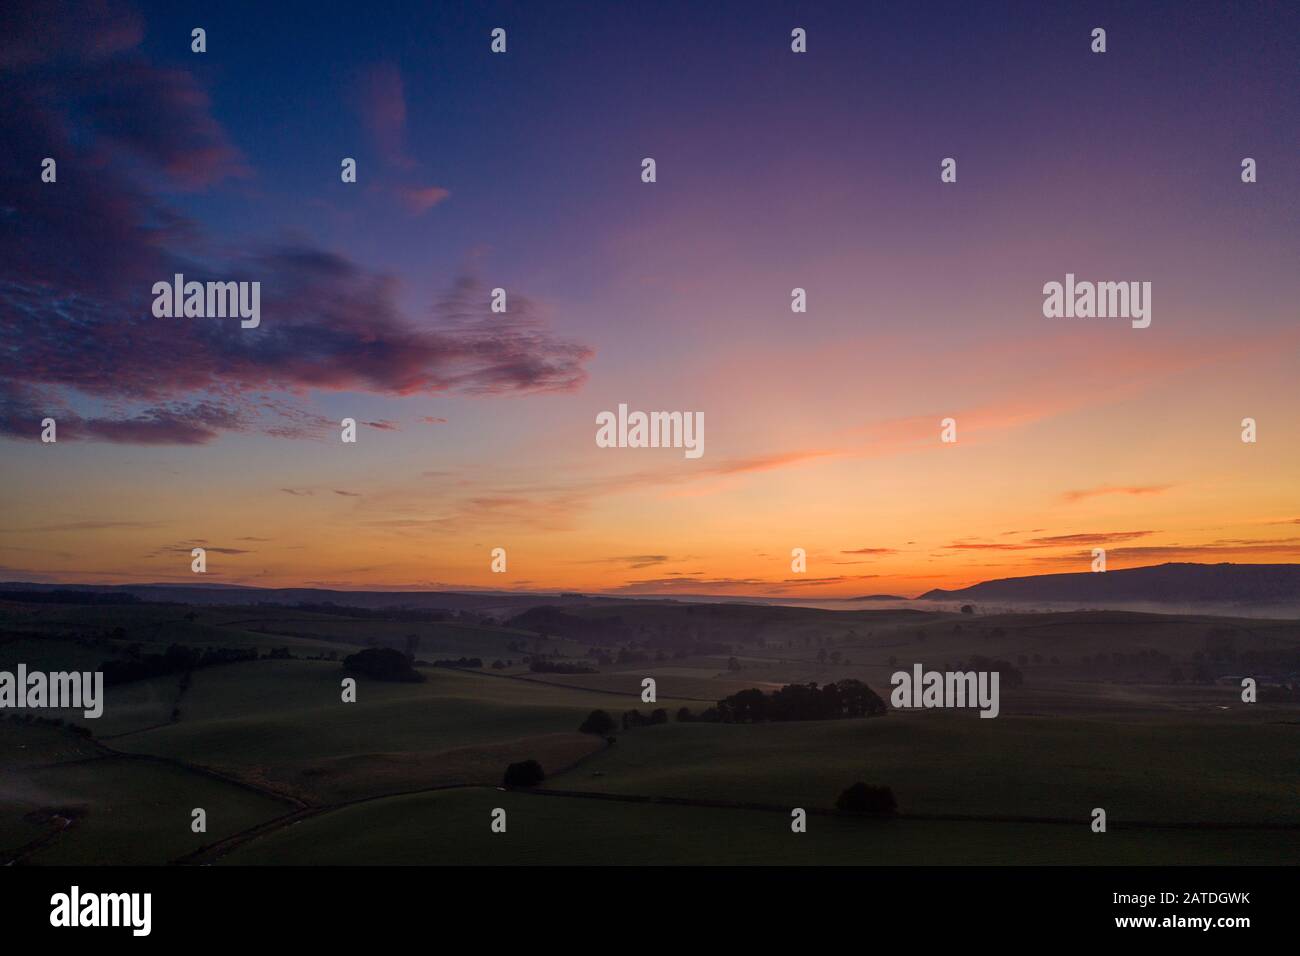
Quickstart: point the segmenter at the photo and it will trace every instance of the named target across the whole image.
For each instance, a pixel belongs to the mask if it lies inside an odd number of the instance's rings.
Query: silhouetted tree
[[[771,721],[817,720],[879,716],[887,712],[884,701],[864,683],[855,679],[848,678],[820,687],[815,683],[786,685],[769,695],[755,688],[740,691],[720,701],[716,709],[721,722],[748,723]]]
[[[393,648],[380,648],[370,647],[344,658],[343,665],[346,670],[380,680],[393,681],[424,681],[424,675],[415,670],[408,656]]]
[[[544,771],[537,760],[528,760],[523,762],[513,763],[508,766],[504,776],[503,785],[508,788],[533,786],[541,782],[544,778]]]
[[[605,711],[601,709],[596,709],[591,712],[579,727],[579,732],[596,734],[604,736],[616,728],[616,724],[613,718]]]

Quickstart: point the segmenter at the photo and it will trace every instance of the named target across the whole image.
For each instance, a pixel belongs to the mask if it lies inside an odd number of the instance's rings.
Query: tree
[[[537,760],[528,760],[523,762],[513,763],[508,766],[504,776],[503,785],[508,788],[533,786],[541,782],[544,778],[544,772]]]
[[[720,701],[717,708],[718,717],[722,722],[733,723],[840,719],[846,717],[867,717],[884,715],[887,709],[882,699],[863,682],[850,678],[820,687],[815,683],[786,685],[769,694],[755,688],[740,691]],[[705,711],[700,720],[710,719]]]
[[[852,718],[882,716],[886,714],[887,710],[885,703],[867,684],[855,679],[847,678],[839,681],[837,687],[842,704],[844,716]]]
[[[346,670],[376,679],[391,681],[424,681],[424,675],[412,668],[410,658],[393,648],[368,648],[344,658],[343,665]]]
[[[966,604],[968,605],[962,605],[960,609],[961,613],[970,615],[974,613],[975,609],[972,605]]]
[[[605,710],[597,709],[591,712],[579,727],[579,732],[595,734],[603,736],[616,728],[616,722]]]
[[[841,793],[836,803],[837,810],[846,813],[884,815],[896,814],[897,806],[896,801],[891,789],[886,786],[872,786],[862,782],[856,782]]]

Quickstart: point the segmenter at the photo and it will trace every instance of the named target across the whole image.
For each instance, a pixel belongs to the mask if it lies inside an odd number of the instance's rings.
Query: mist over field
[[[848,610],[752,603],[513,595],[361,594],[282,603],[250,590],[235,604],[203,602],[207,589],[7,587],[0,591],[0,668],[101,668],[109,679],[104,717],[86,720],[78,711],[9,711],[0,722],[6,785],[0,789],[0,856],[20,863],[877,863],[1252,863],[1293,860],[1300,847],[1295,750],[1300,724],[1300,619],[1187,610],[946,608],[924,601]],[[914,670],[999,672],[997,719],[982,720],[975,710],[896,707],[892,683]],[[845,793],[858,783],[891,794],[889,812],[846,812]],[[486,813],[504,809],[519,840],[491,844]],[[857,717],[838,702],[855,687],[877,708]],[[788,839],[792,807],[812,819],[806,842]],[[1103,806],[1112,838],[1098,843],[1088,821]],[[531,762],[542,777],[511,784],[511,768]],[[1243,701],[1242,674],[1258,683],[1258,700]],[[193,808],[206,809],[206,831],[190,832]],[[574,827],[603,835],[575,846]],[[354,703],[339,687],[355,680]]]

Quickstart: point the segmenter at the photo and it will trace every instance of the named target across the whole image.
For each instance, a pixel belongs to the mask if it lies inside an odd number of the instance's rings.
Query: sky
[[[1098,547],[1112,569],[1176,561],[1274,563],[1300,559],[1300,351],[1300,86],[1295,57],[1300,8],[1272,3],[1037,4],[899,3],[144,4],[16,2],[0,20],[0,580],[96,583],[169,582],[353,588],[474,588],[815,598],[914,593],[1008,576],[1089,570]],[[151,287],[181,272],[187,279],[261,282],[261,325],[208,317],[155,318]],[[1081,280],[1151,282],[1151,320],[1044,317],[1043,285]],[[619,408],[703,413],[705,449],[598,447],[596,418]],[[340,441],[341,419],[359,423],[356,443]],[[207,549],[206,574],[191,571],[192,548]],[[506,289],[506,313],[490,310],[491,289]],[[793,288],[806,289],[807,313],[791,312]],[[791,51],[793,28],[807,30],[807,53]],[[41,182],[43,158],[57,159],[57,181]],[[1242,158],[1256,160],[1257,182],[1242,183]],[[1106,53],[1091,52],[1093,28],[1106,29]],[[341,181],[343,158],[356,159],[357,182]],[[57,442],[40,441],[45,417],[57,421]],[[206,30],[207,52],[191,51],[193,28]],[[506,53],[489,49],[495,27],[506,30]],[[939,178],[945,157],[957,160],[955,183]],[[940,441],[943,419],[956,421],[956,442]],[[492,571],[492,549],[506,549],[506,571]]]

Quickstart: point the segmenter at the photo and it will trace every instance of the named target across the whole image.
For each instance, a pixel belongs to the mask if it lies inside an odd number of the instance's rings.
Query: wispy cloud
[[[194,540],[160,547],[145,556],[154,557],[166,554],[181,554],[189,556],[194,548],[199,547],[203,548],[206,552],[225,555],[241,555],[255,553],[250,550],[216,546],[209,544],[203,539]]]
[[[27,527],[13,527],[2,529],[7,533],[44,533],[77,532],[130,529],[147,529],[159,527],[160,522],[152,521],[90,520],[84,520],[57,524],[50,524]]]
[[[1110,495],[1146,496],[1161,494],[1175,487],[1175,484],[1161,484],[1162,485],[1098,486],[1093,488],[1067,491],[1062,494],[1062,500],[1073,503],[1095,497]]]
[[[1018,551],[1053,548],[1107,545],[1134,539],[1158,533],[1150,530],[1138,531],[1082,533],[1034,538],[1020,543],[997,542],[959,541],[945,546],[948,550],[961,551]]]
[[[397,194],[410,213],[417,215],[423,214],[449,197],[450,193],[447,189],[436,186],[405,186],[397,188]]]
[[[639,569],[664,564],[673,559],[666,555],[629,555],[595,559],[585,561],[575,562],[581,564],[600,564],[626,566],[631,569]]]

